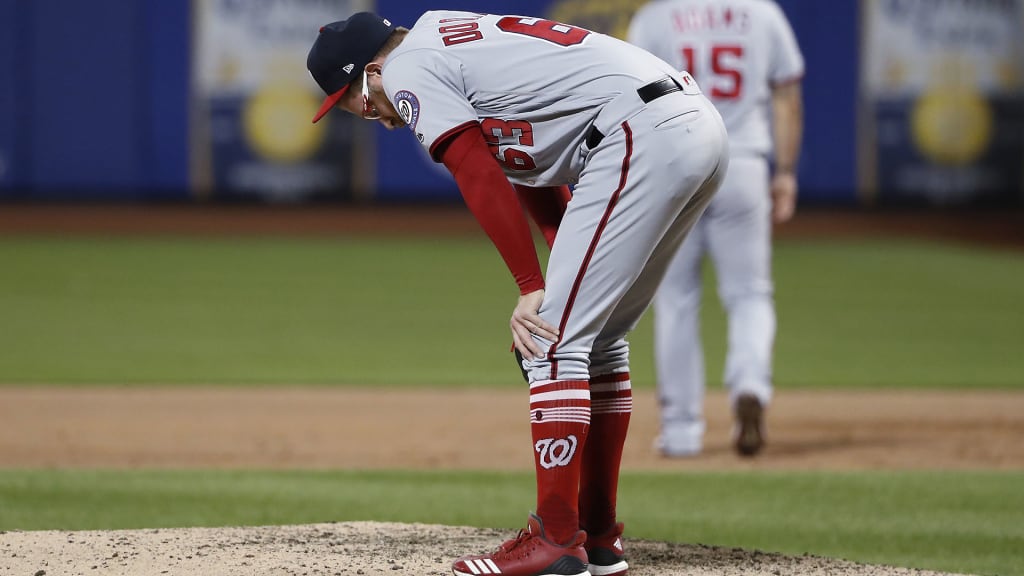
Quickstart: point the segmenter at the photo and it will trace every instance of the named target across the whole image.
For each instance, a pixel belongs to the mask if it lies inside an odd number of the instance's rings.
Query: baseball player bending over
[[[754,456],[764,445],[764,410],[772,399],[772,355],[776,324],[771,267],[771,224],[788,220],[794,212],[797,189],[795,174],[802,131],[801,81],[805,64],[790,26],[780,8],[771,0],[654,0],[640,9],[631,22],[629,40],[696,76],[723,117],[728,130],[731,150],[730,168],[720,190],[672,262],[655,299],[655,350],[658,388],[661,405],[661,433],[655,444],[665,457],[683,457],[699,454],[703,448],[705,374],[699,324],[702,256],[708,252],[716,268],[719,294],[728,315],[728,350],[724,378],[735,417],[734,444],[740,455]],[[774,170],[770,171],[768,159],[774,144]]]
[[[628,572],[615,510],[620,463],[632,406],[628,350],[625,338],[649,305],[673,255],[715,193],[727,169],[727,135],[720,116],[690,76],[638,47],[592,31],[540,18],[430,10],[407,31],[369,12],[323,26],[308,55],[307,68],[328,96],[314,121],[336,107],[390,128],[407,127],[436,161],[444,164],[452,174],[467,205],[503,257],[521,291],[509,323],[513,340],[529,382],[530,420],[537,481],[537,509],[519,535],[489,554],[462,557],[452,564],[455,575],[501,574],[507,576],[618,576]],[[524,207],[538,223],[552,247],[546,274],[542,276]],[[565,186],[575,184],[571,200]]]

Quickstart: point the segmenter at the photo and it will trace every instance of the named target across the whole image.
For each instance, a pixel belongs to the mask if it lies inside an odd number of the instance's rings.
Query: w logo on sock
[[[566,466],[570,464],[577,449],[578,441],[576,435],[570,435],[565,438],[556,439],[550,438],[538,440],[535,444],[535,450],[539,456],[539,463],[545,469],[550,469],[561,466]]]

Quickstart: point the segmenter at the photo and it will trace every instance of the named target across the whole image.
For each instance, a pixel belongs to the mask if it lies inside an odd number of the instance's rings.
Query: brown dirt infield
[[[379,390],[363,388],[85,388],[0,386],[0,468],[172,468],[533,469],[524,392]],[[636,394],[634,415],[624,461],[624,470],[941,469],[1024,469],[1024,391],[866,391],[862,392],[780,391],[769,413],[769,447],[757,459],[739,459],[729,447],[730,420],[721,391],[708,393],[709,429],[705,454],[693,459],[664,460],[650,449],[657,431],[656,400],[649,391]],[[122,574],[126,575],[257,574],[447,574],[451,557],[490,548],[511,534],[456,527],[373,523],[347,523],[288,527],[87,532],[0,532],[0,574]],[[0,209],[0,234],[481,234],[464,210],[432,207],[411,209],[186,206],[6,206]],[[911,213],[812,212],[779,229],[777,238],[907,236],[982,243],[1018,249],[1024,245],[1024,218],[1018,213],[916,215]],[[827,574],[925,575],[931,572],[862,565],[810,556],[792,557],[743,550],[628,540],[633,576]]]
[[[368,388],[126,388],[0,387],[0,467],[29,468],[105,467],[110,468],[175,468],[460,469],[533,470],[525,390],[376,390]],[[725,470],[1024,469],[1024,393],[1013,391],[966,392],[958,391],[782,391],[769,410],[769,444],[760,458],[740,459],[730,446],[731,421],[722,392],[712,390],[707,399],[708,429],[705,453],[695,459],[663,460],[651,448],[658,431],[656,399],[651,391],[638,391],[623,463],[625,470]]]

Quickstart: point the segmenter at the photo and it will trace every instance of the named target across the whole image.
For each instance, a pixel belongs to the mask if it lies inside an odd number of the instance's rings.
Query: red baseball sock
[[[612,526],[616,519],[617,488],[622,454],[632,409],[630,374],[626,372],[599,376],[591,379],[591,427],[583,455],[579,501],[580,528],[594,535],[602,533]]]
[[[547,537],[556,544],[563,544],[573,537],[579,528],[578,504],[581,462],[590,421],[590,393],[587,381],[547,381],[532,384],[530,392],[530,417],[534,450],[538,500],[536,514],[542,519]]]

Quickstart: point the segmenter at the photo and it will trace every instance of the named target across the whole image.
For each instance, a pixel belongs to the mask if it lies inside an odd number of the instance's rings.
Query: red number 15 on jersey
[[[691,73],[702,85],[710,84],[710,97],[718,99],[736,99],[740,97],[743,85],[742,64],[745,48],[741,45],[714,45],[704,54],[698,54],[694,46],[684,46],[681,50],[685,70]],[[704,57],[708,59],[698,61],[697,57]],[[702,78],[705,74],[709,75],[707,79]]]

